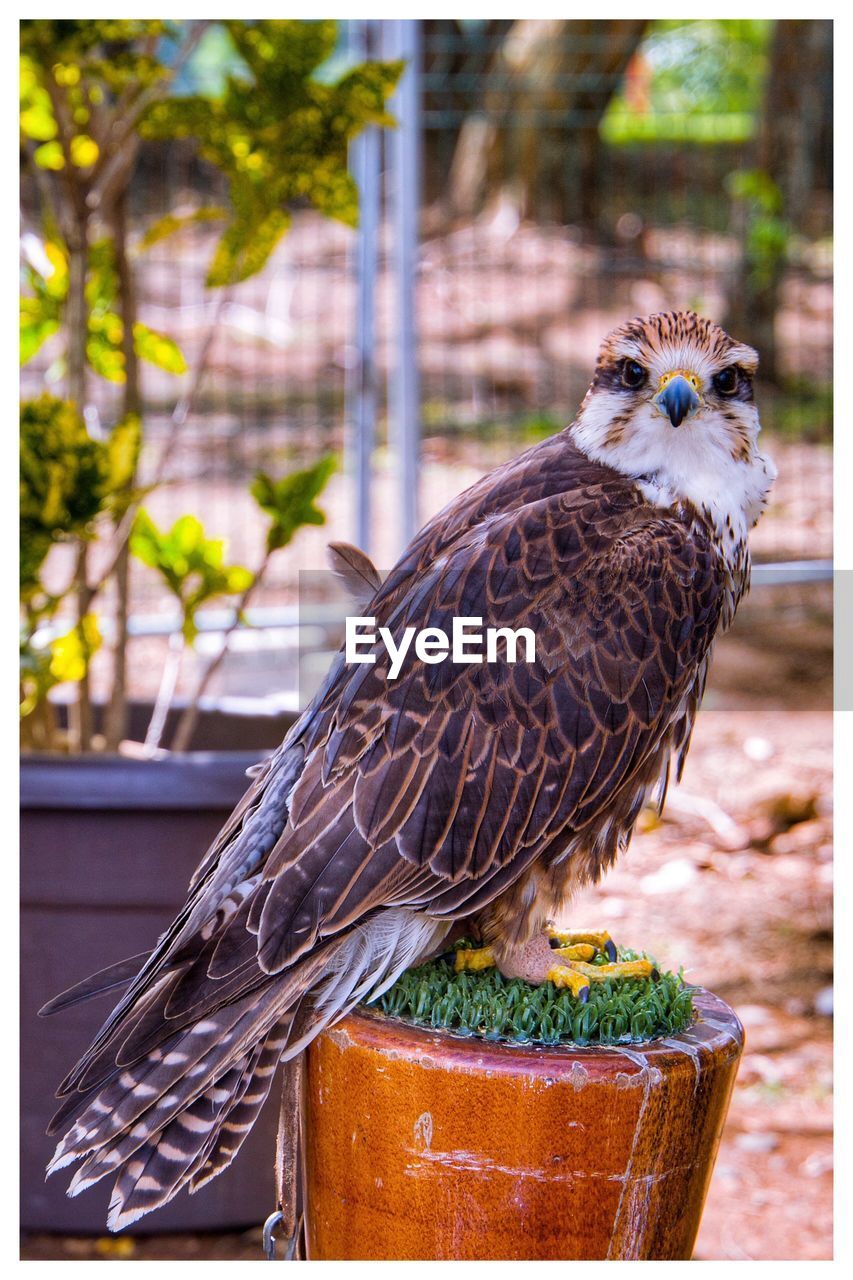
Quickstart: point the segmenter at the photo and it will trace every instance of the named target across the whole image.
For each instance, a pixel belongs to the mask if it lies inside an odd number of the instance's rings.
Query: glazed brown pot
[[[640,1046],[605,1048],[511,1046],[430,1031],[371,1013],[353,1014],[318,1039],[309,1049],[307,1071],[306,1234],[309,1259],[563,1259],[690,1259],[743,1044],[743,1029],[731,1008],[707,991],[696,991],[697,1022],[684,1033]]]

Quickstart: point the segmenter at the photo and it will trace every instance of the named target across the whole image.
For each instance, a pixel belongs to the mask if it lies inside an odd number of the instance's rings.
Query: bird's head
[[[758,451],[759,419],[753,396],[753,379],[759,362],[755,350],[731,338],[720,326],[691,312],[667,312],[629,321],[609,334],[602,345],[592,381],[572,430],[576,444],[588,455],[626,474],[643,479],[651,497],[664,505],[683,499],[706,511],[724,528],[727,516],[741,535],[758,519],[775,476],[775,466]]]

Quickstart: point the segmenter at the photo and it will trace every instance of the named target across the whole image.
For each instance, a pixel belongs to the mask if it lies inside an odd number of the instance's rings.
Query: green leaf
[[[26,364],[38,351],[47,339],[59,330],[60,324],[58,317],[46,314],[40,299],[23,296],[20,301],[19,352],[21,366]]]
[[[777,214],[781,212],[783,201],[780,188],[768,172],[760,169],[744,170],[731,171],[724,181],[725,188],[733,199],[753,204],[761,211],[768,214]]]
[[[144,252],[155,244],[191,225],[220,221],[228,218],[227,210],[218,206],[205,206],[186,214],[170,213],[157,220],[140,239],[136,247],[138,252]]]
[[[67,255],[62,245],[55,241],[47,240],[43,246],[44,252],[51,268],[50,273],[44,277],[44,289],[49,296],[57,301],[64,301],[67,296],[69,284],[69,271]]]
[[[100,154],[100,150],[94,139],[85,134],[78,134],[70,140],[70,156],[72,164],[79,168],[88,168],[96,163]]]
[[[257,222],[235,219],[224,233],[217,246],[209,268],[206,283],[210,287],[218,287],[242,282],[263,269],[279,241],[290,225],[290,216],[282,210],[275,209],[265,215]]]
[[[41,168],[53,171],[59,171],[65,168],[64,152],[61,145],[58,141],[52,140],[45,143],[38,147],[33,154],[36,164]]]
[[[31,289],[31,294],[22,294],[20,300],[20,363],[24,365],[61,326],[63,303],[67,295],[68,281],[67,259],[61,246],[46,240],[41,247],[41,254],[28,256],[23,269],[24,279]]]
[[[30,601],[40,588],[39,571],[47,554],[54,542],[91,536],[93,520],[104,511],[120,516],[133,496],[132,484],[141,444],[140,418],[131,414],[117,423],[106,441],[93,440],[74,404],[46,395],[21,404],[20,495],[21,592]]]
[[[123,513],[132,497],[132,486],[135,475],[142,443],[141,421],[137,414],[129,414],[116,423],[106,443],[106,472],[104,488],[114,515]]]
[[[37,399],[22,403],[20,418],[20,517],[30,531],[40,531],[54,539],[67,534],[81,535],[102,507],[107,466],[107,448],[89,436],[81,415],[73,404],[44,394]]]
[[[254,575],[246,566],[233,565],[224,567],[223,576],[225,585],[223,589],[225,594],[241,594],[251,585]]]
[[[187,364],[181,349],[175,341],[167,336],[153,330],[138,321],[134,326],[134,347],[139,357],[167,372],[176,375],[181,375],[187,371]]]
[[[91,312],[89,323],[89,333],[86,348],[87,360],[95,372],[107,380],[119,384],[125,382],[125,359],[122,347],[123,327],[121,319],[117,314],[110,312],[99,313]]]
[[[89,667],[92,657],[101,646],[102,638],[96,616],[90,613],[84,616],[79,623],[67,633],[53,640],[50,645],[50,675],[55,683],[78,682],[83,678]]]
[[[139,127],[144,137],[160,139],[196,138],[201,156],[226,176],[230,199],[229,222],[215,251],[207,279],[213,287],[238,282],[261,270],[289,225],[291,208],[309,203],[325,214],[353,226],[357,222],[358,194],[347,164],[348,141],[367,125],[385,126],[394,122],[384,106],[402,71],[403,63],[369,63],[354,68],[336,82],[316,74],[330,58],[336,46],[336,26],[332,21],[271,20],[248,23],[234,20],[225,24],[250,78],[231,75],[218,95],[172,98],[154,104]]]
[[[136,514],[130,540],[130,551],[144,563],[158,572],[168,589],[178,601],[182,614],[182,631],[187,642],[192,643],[197,633],[195,619],[197,611],[204,603],[217,596],[243,594],[251,585],[254,579],[252,572],[243,566],[224,564],[224,541],[217,539],[208,539],[201,522],[194,516],[186,515],[179,518],[169,531],[161,531],[144,508]]]
[[[325,515],[315,504],[316,499],[324,489],[337,465],[335,455],[326,455],[311,467],[291,473],[276,482],[263,471],[257,474],[251,487],[252,496],[271,521],[267,535],[267,548],[271,551],[279,549],[288,544],[299,528],[305,525],[321,525],[325,523]]]
[[[20,60],[19,81],[20,105],[20,130],[25,137],[37,142],[44,143],[56,137],[57,128],[49,95],[42,83],[37,64],[30,57],[22,56]]]
[[[40,573],[44,562],[54,542],[52,535],[34,522],[21,520],[20,525],[19,550],[19,587],[22,600],[28,603],[41,589]]]
[[[20,714],[22,719],[36,710],[55,685],[69,681],[78,681],[86,674],[93,654],[101,647],[101,636],[96,615],[88,614],[68,632],[48,641],[47,632],[39,630],[39,624],[54,618],[62,598],[42,593],[38,599],[28,599],[20,632],[20,681],[21,697]]]
[[[298,19],[257,21],[250,24],[239,20],[227,21],[225,25],[239,54],[261,82],[277,83],[284,94],[295,84],[305,79],[333,54],[337,41],[337,23],[332,20],[306,22]]]

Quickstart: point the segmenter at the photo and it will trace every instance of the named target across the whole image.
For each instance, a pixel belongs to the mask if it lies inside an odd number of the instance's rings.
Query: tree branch
[[[172,744],[172,750],[178,754],[187,750],[197,723],[200,710],[200,702],[213,677],[223,662],[228,652],[230,637],[241,623],[246,608],[250,599],[261,582],[268,568],[273,554],[271,550],[267,549],[259,567],[252,580],[243,593],[235,607],[234,617],[224,633],[221,648],[204,670],[191,700],[183,712],[177,726]]]
[[[190,385],[184,395],[179,398],[171,415],[167,438],[149,489],[156,487],[163,481],[181,431],[192,410],[208,365],[210,355],[224,306],[230,298],[232,292],[226,288],[218,296],[215,312],[197,357]],[[129,538],[136,514],[145,496],[138,496],[128,507],[116,530],[113,541],[114,548],[105,568],[94,583],[89,588],[91,600],[101,591],[115,571],[123,549]]]
[[[96,169],[94,179],[86,198],[89,210],[96,210],[103,204],[108,204],[116,188],[121,182],[122,170],[127,163],[125,145],[145,112],[161,97],[183,68],[212,20],[200,20],[193,23],[169,72],[140,93],[124,114],[115,119],[108,133],[103,166]]]
[[[113,204],[113,229],[115,260],[123,328],[122,341],[125,369],[123,417],[142,417],[139,360],[136,352],[134,332],[137,316],[135,283],[127,249],[127,189],[123,186]],[[115,636],[113,646],[113,682],[105,715],[104,730],[106,751],[116,750],[126,731],[127,705],[127,651],[129,636],[129,550],[126,538],[116,557],[115,572],[116,581]],[[128,491],[134,487],[135,471],[128,481]]]

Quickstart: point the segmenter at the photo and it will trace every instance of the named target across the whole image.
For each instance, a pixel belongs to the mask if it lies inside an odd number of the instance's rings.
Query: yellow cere
[[[701,381],[697,374],[691,371],[682,369],[676,369],[667,372],[661,376],[658,386],[658,392],[662,391],[673,379],[680,376],[684,378],[692,387],[697,394],[701,394]]]

